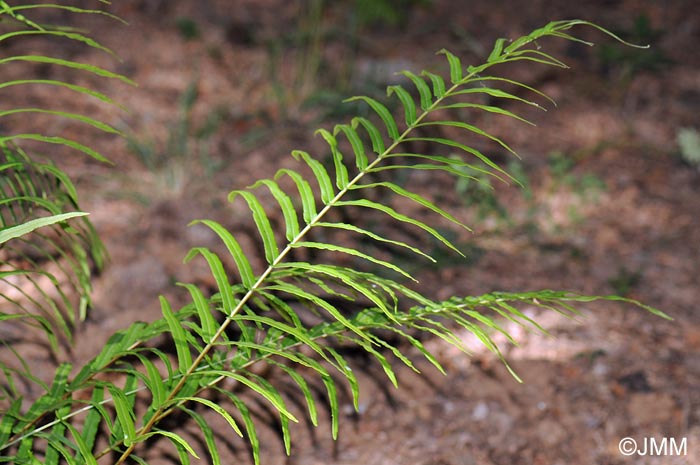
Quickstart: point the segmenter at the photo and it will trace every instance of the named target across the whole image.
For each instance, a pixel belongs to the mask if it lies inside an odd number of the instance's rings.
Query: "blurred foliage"
[[[629,296],[633,289],[639,285],[641,281],[642,275],[641,271],[636,270],[632,271],[625,267],[620,267],[616,275],[609,279],[609,283],[617,295],[624,296]]]
[[[691,166],[700,169],[700,132],[693,128],[681,128],[676,132],[677,140],[682,160]]]
[[[405,26],[409,13],[414,6],[428,6],[432,4],[432,0],[355,0],[355,6],[354,11],[357,21],[361,26],[386,25],[401,27]]]
[[[194,40],[200,36],[200,31],[198,23],[194,19],[187,17],[180,17],[175,20],[175,25],[181,36],[186,40]]]
[[[134,153],[147,169],[156,174],[161,188],[170,191],[183,191],[187,186],[189,181],[196,179],[195,173],[209,177],[220,168],[220,163],[210,154],[211,137],[218,131],[224,116],[223,109],[217,108],[208,111],[204,120],[198,124],[193,115],[193,111],[199,97],[198,84],[194,79],[180,96],[177,118],[168,125],[166,141],[158,141],[153,136],[131,133],[127,134],[127,142],[129,150]]]

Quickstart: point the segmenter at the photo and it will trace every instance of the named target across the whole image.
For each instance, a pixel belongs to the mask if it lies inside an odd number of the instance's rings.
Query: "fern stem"
[[[385,159],[396,147],[400,145],[415,128],[443,101],[452,96],[453,92],[474,75],[474,72],[470,74],[450,87],[443,96],[438,98],[425,110],[420,114],[412,124],[408,125],[401,135],[394,141],[366,167],[362,170],[324,206],[286,246],[264,271],[241,299],[206,345],[199,353],[177,384],[171,391],[164,403],[166,405],[175,398],[185,385],[190,377],[209,353],[226,330],[233,319],[244,307],[280,263],[285,259],[296,243],[300,242],[315,225],[319,223],[330,210],[357,184],[375,167]],[[137,431],[137,436],[147,434],[165,415],[172,407],[166,409],[160,407],[146,424]],[[129,457],[135,448],[136,441],[125,450],[114,465],[120,465]]]

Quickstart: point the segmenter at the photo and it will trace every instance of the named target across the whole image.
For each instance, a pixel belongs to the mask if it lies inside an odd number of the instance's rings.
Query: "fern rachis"
[[[225,269],[222,258],[207,248],[194,248],[184,260],[200,257],[208,263],[218,289],[211,297],[192,284],[181,284],[189,293],[192,302],[175,311],[165,298],[160,298],[163,318],[150,324],[137,323],[111,337],[100,354],[70,378],[71,365],[65,363],[57,369],[55,381],[27,412],[20,411],[20,403],[13,402],[0,422],[0,450],[6,461],[34,464],[39,456],[47,463],[97,463],[98,459],[117,454],[116,464],[130,460],[145,463],[138,446],[161,436],[172,443],[184,464],[197,452],[177,431],[158,429],[164,418],[177,413],[192,420],[200,430],[208,453],[215,464],[222,460],[214,435],[198,409],[205,408],[222,417],[236,434],[247,434],[256,464],[260,462],[260,446],[249,406],[238,392],[222,388],[224,381],[235,383],[262,397],[277,412],[287,454],[291,447],[289,423],[297,420],[277,387],[250,368],[257,363],[268,364],[293,380],[307,406],[310,422],[317,424],[317,398],[306,382],[310,371],[325,387],[333,437],[337,436],[339,411],[337,378],[347,380],[357,409],[359,385],[346,357],[329,340],[352,344],[376,359],[394,386],[397,382],[389,355],[416,369],[396,339],[408,344],[440,370],[444,369],[416,335],[425,334],[463,348],[455,328],[464,328],[500,356],[490,331],[506,332],[500,322],[503,318],[542,331],[542,327],[518,309],[522,304],[573,314],[573,303],[602,299],[630,302],[664,317],[653,308],[615,296],[581,296],[565,292],[493,293],[481,296],[456,297],[440,303],[410,288],[411,273],[389,261],[326,239],[341,231],[408,251],[421,260],[434,260],[420,247],[359,224],[343,223],[330,214],[340,208],[367,210],[420,231],[458,254],[460,249],[432,225],[365,195],[379,188],[410,201],[461,227],[467,227],[436,203],[385,176],[398,170],[439,171],[460,175],[453,167],[457,163],[503,180],[511,179],[504,169],[477,149],[460,141],[419,132],[432,127],[448,127],[491,140],[511,152],[505,141],[468,122],[431,117],[453,109],[468,108],[525,121],[513,111],[467,99],[482,96],[540,106],[495,85],[515,86],[543,96],[538,90],[517,81],[487,74],[493,66],[518,61],[565,67],[561,61],[531,45],[548,36],[580,41],[566,32],[575,25],[597,26],[584,21],[558,21],[511,42],[499,38],[485,64],[464,68],[459,58],[443,49],[449,70],[448,80],[433,72],[403,73],[415,87],[413,94],[401,86],[389,86],[387,93],[401,104],[404,122],[399,123],[383,103],[363,95],[348,100],[367,103],[373,116],[353,118],[350,123],[316,131],[328,144],[331,164],[298,149],[291,153],[306,170],[281,169],[271,178],[230,193],[229,200],[243,203],[250,211],[267,265],[257,272],[234,234],[212,220],[198,221],[220,237],[235,267],[232,273]],[[333,263],[297,261],[292,252],[301,249],[347,254],[381,268],[382,275]],[[435,154],[405,150],[406,144],[416,142],[456,150],[466,158],[459,160]],[[276,234],[260,192],[268,192],[284,223],[284,233]],[[361,303],[366,309],[348,316],[341,302]],[[152,342],[165,338],[172,343],[172,355]],[[41,141],[64,143],[80,150],[84,146],[40,136]],[[305,310],[314,313],[317,322],[309,324],[301,316]],[[224,406],[210,400],[211,393],[228,402]],[[18,12],[0,1],[5,13]],[[97,437],[108,443],[99,451]],[[322,241],[313,231],[325,231]]]

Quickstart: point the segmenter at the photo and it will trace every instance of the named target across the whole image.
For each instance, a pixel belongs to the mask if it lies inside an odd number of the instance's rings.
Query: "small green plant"
[[[628,296],[635,287],[639,285],[642,277],[641,271],[632,271],[624,267],[618,269],[617,274],[608,281],[617,295]]]
[[[170,442],[182,464],[206,453],[213,464],[221,464],[221,443],[203,414],[217,414],[233,433],[248,439],[255,463],[261,463],[260,446],[253,409],[256,403],[241,391],[257,396],[276,413],[286,453],[293,451],[290,423],[300,421],[281,392],[257,367],[262,365],[276,371],[299,389],[297,393],[311,423],[317,425],[321,402],[330,413],[332,437],[338,436],[340,383],[347,384],[356,410],[360,385],[348,359],[338,345],[356,347],[377,362],[393,385],[398,384],[392,363],[400,362],[416,369],[405,348],[412,347],[440,371],[444,369],[419,336],[433,336],[464,350],[457,327],[475,334],[486,347],[502,358],[490,335],[494,330],[512,338],[499,323],[504,319],[537,329],[543,329],[518,309],[522,304],[574,315],[574,305],[600,299],[632,303],[663,317],[660,311],[619,296],[588,296],[549,290],[516,293],[496,292],[478,296],[457,296],[440,302],[410,287],[416,279],[390,259],[391,250],[402,250],[427,263],[435,262],[420,240],[411,242],[359,224],[343,222],[342,211],[360,211],[423,234],[459,255],[461,251],[437,226],[395,208],[391,197],[408,200],[460,228],[468,228],[435,202],[385,177],[396,171],[423,172],[442,171],[461,176],[456,164],[507,182],[512,176],[477,149],[456,140],[420,135],[417,129],[448,126],[477,137],[485,137],[512,151],[504,141],[469,123],[440,117],[446,109],[470,108],[521,119],[499,106],[478,103],[478,98],[487,96],[541,108],[537,102],[516,95],[507,89],[523,88],[546,100],[545,95],[523,83],[493,74],[493,68],[515,62],[565,67],[561,61],[543,51],[541,43],[547,36],[581,42],[568,32],[576,25],[587,25],[613,35],[590,22],[556,21],[515,40],[498,39],[486,63],[465,67],[457,56],[443,49],[448,71],[446,78],[433,71],[403,72],[414,87],[389,86],[388,95],[398,100],[404,116],[396,119],[381,101],[361,95],[348,100],[366,104],[371,113],[316,133],[327,142],[332,164],[330,171],[318,158],[302,150],[292,151],[300,170],[282,169],[248,187],[230,192],[227,199],[250,210],[264,260],[259,267],[239,241],[238,234],[207,218],[194,222],[211,229],[222,241],[229,255],[225,258],[204,247],[194,247],[184,260],[202,259],[209,265],[217,290],[210,294],[190,283],[180,283],[192,300],[176,310],[161,296],[162,318],[151,323],[136,322],[111,336],[100,353],[82,367],[59,362],[53,382],[39,380],[15,350],[25,369],[16,369],[2,362],[0,441],[0,461],[19,464],[146,463],[148,452],[156,441]],[[62,28],[47,29],[19,14],[30,8],[61,8],[78,14],[90,11],[54,5],[12,6],[0,0],[0,14],[27,35],[41,33],[49,36],[69,34]],[[350,234],[382,246],[390,257],[374,256],[346,245],[336,237]],[[7,245],[37,225],[23,215],[0,231]],[[191,441],[164,421],[169,418],[189,423],[201,433],[201,441]],[[346,266],[332,258],[346,255],[383,271],[374,273],[361,266]],[[43,394],[26,400],[18,382],[36,385]],[[435,152],[407,150],[412,142],[427,143]],[[461,153],[460,161],[438,154],[443,147]],[[379,190],[390,194],[381,204],[371,195]],[[100,47],[80,33],[69,38]],[[34,60],[69,66],[56,59],[35,56]],[[309,385],[313,378],[326,390],[321,395]],[[273,228],[271,211],[280,217],[281,229]],[[94,72],[99,68],[71,63],[80,70]],[[17,135],[0,138],[5,145],[21,137]],[[0,313],[0,324],[13,318],[9,313]],[[224,259],[231,260],[233,270],[225,270]],[[33,318],[28,306],[22,317]],[[72,84],[57,84],[73,90]],[[2,41],[14,33],[0,35]]]
[[[682,160],[689,165],[694,167],[700,169],[700,133],[698,130],[691,128],[680,128],[677,132],[677,140]]]
[[[483,220],[489,217],[494,217],[499,220],[509,222],[511,218],[506,208],[499,199],[495,191],[493,178],[482,172],[469,167],[463,166],[458,163],[451,167],[461,173],[455,184],[456,192],[466,207],[475,207],[477,214],[477,219]],[[522,188],[526,199],[530,201],[529,181],[521,163],[517,161],[508,162],[507,170],[510,174]],[[456,155],[450,156],[459,162],[460,158]]]
[[[299,21],[296,30],[287,35],[267,40],[268,58],[268,78],[279,109],[279,116],[282,121],[299,116],[300,111],[312,108],[319,112],[322,119],[349,115],[358,110],[358,105],[338,105],[339,101],[349,92],[376,93],[380,95],[385,82],[378,86],[368,75],[359,80],[353,80],[358,51],[365,32],[371,27],[378,26],[399,28],[405,25],[408,15],[413,7],[431,5],[431,0],[356,0],[337,2],[329,2],[325,0],[305,0],[300,3]],[[333,63],[324,57],[323,50],[332,44],[342,50]],[[333,23],[326,19],[330,16],[340,17],[342,21]]]
[[[175,25],[182,38],[186,40],[192,40],[196,39],[200,36],[200,32],[199,27],[197,23],[194,19],[187,17],[180,17],[175,20]]]
[[[224,114],[219,108],[210,112],[201,124],[196,124],[192,113],[199,96],[197,81],[195,80],[188,85],[180,98],[177,119],[169,124],[166,141],[159,142],[150,137],[131,133],[127,134],[128,148],[157,179],[158,188],[167,192],[181,192],[189,187],[189,182],[200,177],[209,177],[220,168],[220,163],[211,156],[211,138],[219,128]]]

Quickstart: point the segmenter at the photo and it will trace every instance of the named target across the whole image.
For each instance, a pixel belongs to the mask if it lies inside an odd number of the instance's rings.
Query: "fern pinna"
[[[428,198],[377,173],[438,170],[461,176],[456,163],[506,181],[509,173],[480,151],[457,140],[433,135],[431,127],[449,127],[492,140],[511,152],[505,141],[466,121],[434,119],[452,109],[468,108],[526,121],[516,113],[482,101],[512,100],[540,108],[540,104],[511,92],[516,87],[546,99],[544,94],[521,82],[491,74],[492,67],[520,60],[565,68],[565,64],[541,50],[536,41],[551,36],[583,43],[568,32],[575,25],[589,25],[617,38],[609,32],[586,21],[555,21],[515,41],[498,40],[484,65],[464,67],[458,57],[443,49],[449,74],[402,72],[413,88],[391,85],[386,93],[400,104],[404,116],[399,120],[379,101],[362,95],[348,100],[366,103],[371,115],[316,132],[328,145],[332,164],[299,149],[291,154],[303,166],[298,171],[286,168],[248,188],[232,191],[228,198],[249,208],[264,253],[265,267],[257,270],[236,234],[211,220],[195,221],[216,233],[231,257],[222,257],[208,248],[194,248],[184,260],[201,257],[208,263],[218,290],[210,296],[193,284],[179,284],[188,291],[192,302],[175,311],[163,296],[160,300],[163,318],[152,323],[137,323],[113,335],[99,355],[70,378],[71,365],[60,365],[54,382],[27,412],[19,400],[12,403],[0,422],[0,449],[4,461],[18,463],[97,463],[102,458],[117,463],[146,463],[144,444],[160,437],[171,442],[183,464],[198,456],[192,444],[176,431],[161,428],[164,419],[174,414],[189,418],[199,429],[212,464],[222,463],[221,446],[202,413],[209,409],[222,417],[235,433],[249,440],[255,464],[261,461],[259,439],[248,399],[233,384],[263,398],[277,413],[285,450],[291,452],[290,423],[299,421],[279,389],[252,366],[267,363],[297,385],[312,424],[318,424],[318,404],[324,398],[330,413],[333,438],[338,434],[340,381],[347,381],[357,410],[359,383],[338,343],[359,348],[376,360],[394,385],[398,383],[392,365],[397,360],[415,369],[405,347],[413,347],[441,372],[445,370],[422,342],[420,334],[431,335],[463,349],[458,328],[474,333],[486,347],[501,356],[490,335],[495,331],[508,335],[499,322],[504,320],[543,329],[518,309],[524,305],[554,310],[566,315],[576,314],[575,303],[600,299],[629,301],[663,317],[660,311],[618,296],[587,296],[548,290],[523,293],[495,293],[437,301],[409,287],[414,278],[402,266],[331,240],[336,232],[356,235],[381,246],[404,249],[427,263],[434,260],[421,246],[364,226],[335,220],[337,210],[352,209],[376,213],[391,221],[420,231],[458,254],[460,249],[431,224],[372,199],[369,193],[380,189],[414,203],[463,229],[468,227]],[[308,262],[295,258],[302,249],[322,251],[317,257],[345,254],[367,261],[379,272],[368,272],[329,261]],[[428,147],[446,147],[463,155],[461,160],[405,148],[417,142]],[[262,197],[269,197],[284,222],[284,231],[276,232]],[[325,389],[323,397],[309,386],[311,372]],[[349,315],[345,303],[364,306],[361,311]]]

